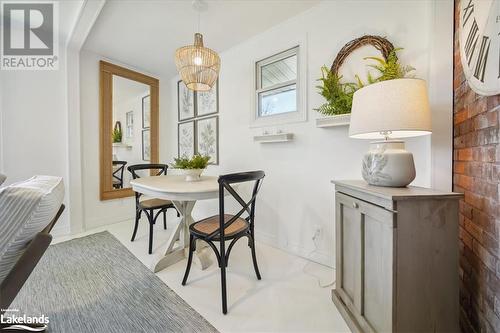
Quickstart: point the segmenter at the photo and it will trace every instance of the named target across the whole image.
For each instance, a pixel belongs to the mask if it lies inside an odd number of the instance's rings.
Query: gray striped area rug
[[[50,246],[10,308],[19,310],[18,315],[49,316],[49,332],[216,332],[215,328],[175,293],[135,257],[113,236],[107,231]]]

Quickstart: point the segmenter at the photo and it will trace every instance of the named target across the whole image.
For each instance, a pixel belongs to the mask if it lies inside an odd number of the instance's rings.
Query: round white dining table
[[[154,176],[138,178],[130,182],[133,190],[147,196],[171,201],[180,213],[180,222],[169,238],[166,249],[161,255],[153,264],[153,271],[157,272],[183,259],[188,254],[189,240],[189,227],[194,221],[191,214],[197,200],[201,200],[218,198],[219,192],[219,185],[216,177],[210,176],[202,176],[200,180],[191,182],[185,181],[185,176],[173,175],[168,175],[164,176]],[[202,250],[206,247],[199,244],[197,247],[196,254],[193,259],[202,269],[207,268],[211,262],[209,254]]]

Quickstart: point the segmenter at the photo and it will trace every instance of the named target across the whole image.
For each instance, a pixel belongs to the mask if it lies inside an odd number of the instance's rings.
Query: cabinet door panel
[[[376,332],[390,332],[393,328],[393,292],[393,242],[395,222],[394,212],[347,195],[337,192],[336,197],[337,206],[336,227],[337,239],[337,292],[357,322],[362,331],[367,333]]]
[[[359,302],[355,299],[359,297],[359,290],[361,271],[360,273],[361,268],[360,264],[361,260],[361,237],[360,216],[359,212],[344,205],[342,208],[343,210],[342,246],[342,251],[344,260],[342,267],[342,287],[352,303],[356,304]]]
[[[364,278],[363,282],[364,286],[364,300],[363,317],[376,332],[388,332],[392,330],[393,280],[393,229],[387,224],[377,220],[369,215],[364,215],[364,251]]]
[[[362,257],[361,244],[362,240],[361,227],[361,215],[358,208],[350,198],[337,192],[336,199],[337,211],[336,226],[337,270],[336,274],[337,278],[336,289],[343,301],[352,313],[359,314],[362,306],[361,301],[361,279]]]

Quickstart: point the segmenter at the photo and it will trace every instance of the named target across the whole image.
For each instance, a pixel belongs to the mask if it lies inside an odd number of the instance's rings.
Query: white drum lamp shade
[[[418,79],[398,79],[384,81],[369,85],[354,92],[349,133],[350,138],[367,139],[383,139],[388,137],[399,138],[419,136],[431,133],[431,117],[426,86],[425,81]]]
[[[427,91],[425,81],[418,79],[394,79],[373,84],[360,89],[354,93],[349,132],[350,138],[367,139],[384,139],[370,143],[370,150],[364,155],[362,169],[362,176],[371,185],[394,187],[403,187],[411,183],[415,178],[416,174],[413,155],[405,149],[403,141],[389,140],[389,138],[401,138],[425,135],[431,133],[431,117]]]

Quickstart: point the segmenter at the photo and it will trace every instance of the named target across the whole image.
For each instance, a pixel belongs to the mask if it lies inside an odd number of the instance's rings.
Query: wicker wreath
[[[381,52],[385,60],[387,60],[390,53],[394,48],[393,44],[385,38],[380,36],[365,35],[346,43],[338,53],[330,69],[331,72],[338,75],[339,68],[341,67],[347,57],[355,50],[363,46],[367,45],[371,45]]]

